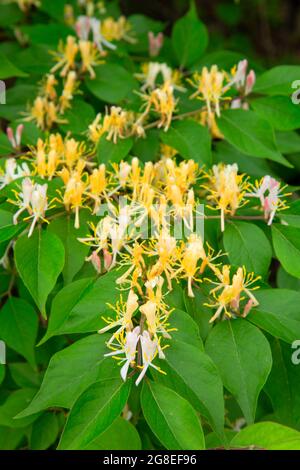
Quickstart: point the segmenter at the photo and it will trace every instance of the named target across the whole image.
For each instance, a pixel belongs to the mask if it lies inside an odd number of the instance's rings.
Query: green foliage
[[[244,265],[248,271],[256,273],[265,276],[269,268],[272,256],[272,251],[271,246],[265,234],[260,228],[253,224],[235,221],[228,225],[224,233],[224,245],[226,252],[227,250],[230,262],[235,265]]]
[[[225,387],[233,394],[239,404],[248,423],[254,422],[256,407],[258,396],[265,383],[270,371],[272,363],[272,357],[270,347],[263,334],[258,329],[247,322],[239,319],[233,322],[225,322],[221,323],[211,331],[206,342],[206,351],[214,361],[218,368]]]
[[[204,438],[202,428],[197,414],[188,401],[183,398],[174,391],[159,384],[151,382],[145,382],[143,386],[141,401],[143,412],[146,420],[154,433],[168,450],[179,449],[200,450],[204,448]]]
[[[243,153],[250,156],[261,158],[266,158],[282,164],[286,166],[291,166],[289,162],[282,156],[276,147],[274,135],[274,131],[270,123],[258,115],[251,111],[237,110],[226,110],[222,115],[218,122],[221,131],[229,142],[235,147]]]
[[[184,120],[174,123],[173,126],[166,132],[161,132],[160,137],[163,143],[171,146],[179,152],[185,159],[193,159],[201,164],[208,165],[211,163],[211,139],[208,130],[196,122],[189,120]]]
[[[19,238],[15,247],[15,256],[16,266],[21,278],[31,294],[42,314],[46,317],[46,301],[49,294],[55,286],[57,279],[63,268],[65,255],[63,245],[59,238],[49,231],[39,230],[30,238],[25,235]]]
[[[75,403],[70,414],[60,441],[59,448],[66,450],[83,449],[90,445],[99,435],[106,430],[121,413],[127,401],[130,390],[130,380],[125,383],[120,378],[112,379],[105,378],[93,384],[87,389],[83,393]]]
[[[194,5],[187,14],[176,22],[172,31],[172,44],[178,63],[181,67],[189,67],[195,64],[200,59],[206,48],[208,43],[208,36],[205,25],[197,18],[197,14]]]

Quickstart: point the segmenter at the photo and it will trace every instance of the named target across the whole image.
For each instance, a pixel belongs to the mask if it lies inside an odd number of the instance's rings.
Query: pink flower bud
[[[16,148],[17,146],[14,136],[12,128],[9,127],[6,129],[6,133],[9,140],[13,148]]]
[[[254,300],[250,299],[249,300],[245,306],[244,309],[243,313],[243,317],[246,317],[250,311],[253,305],[253,301]]]
[[[162,32],[158,33],[159,34],[155,37],[154,33],[151,30],[148,34],[149,46],[149,55],[152,57],[156,57],[159,53],[164,41],[164,36]]]
[[[254,71],[252,69],[247,76],[246,81],[245,91],[245,95],[248,95],[252,90],[256,80],[256,76]]]
[[[19,124],[16,130],[16,143],[18,147],[20,146],[21,142],[22,134],[24,129],[24,125],[23,124]]]
[[[231,103],[231,109],[240,109],[242,106],[242,102],[240,98],[234,98]]]
[[[95,250],[90,257],[90,260],[93,266],[98,273],[101,273],[101,261],[99,256]]]
[[[239,308],[240,300],[240,295],[239,295],[234,299],[232,300],[230,304],[232,308],[237,310]]]

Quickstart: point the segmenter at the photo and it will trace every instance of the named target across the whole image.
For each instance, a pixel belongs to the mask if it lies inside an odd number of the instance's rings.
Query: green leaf
[[[186,292],[184,297],[185,305],[185,309],[195,322],[197,325],[202,339],[204,342],[206,338],[213,325],[209,321],[212,315],[212,310],[207,304],[209,303],[209,299],[207,295],[206,296],[200,288],[194,291],[195,298],[189,297]]]
[[[272,357],[270,347],[266,339],[259,329],[242,319],[237,319],[230,321],[224,321],[215,326],[209,334],[206,344],[206,351],[210,356],[218,368],[224,385],[235,398],[239,404],[248,423],[254,422],[258,397],[260,392],[264,385],[270,372],[272,364]]]
[[[59,126],[63,131],[67,132],[71,130],[73,134],[80,134],[86,131],[89,125],[94,121],[95,117],[95,113],[94,108],[90,105],[82,100],[78,100],[78,99],[71,103],[71,108],[66,110],[62,118],[62,119],[68,121],[64,124],[60,124]]]
[[[46,28],[44,24],[40,24],[22,25],[20,28],[22,33],[26,35],[29,39],[30,43],[38,45],[45,45],[50,46],[55,49],[60,40],[65,41],[68,36],[75,34],[73,30],[65,24],[60,24],[47,22]]]
[[[53,56],[51,57],[49,50],[49,46],[45,45],[37,44],[33,44],[32,46],[24,48],[16,55],[16,59],[17,63],[21,66],[24,71],[29,74],[32,80],[36,80],[44,74],[49,73],[49,65],[54,62],[53,60]]]
[[[231,164],[234,162],[238,164],[239,171],[248,175],[253,176],[257,178],[261,178],[267,174],[272,176],[276,176],[272,171],[269,163],[266,159],[251,157],[243,153],[236,148],[232,146],[229,142],[223,140],[215,143],[214,154],[214,163],[220,163]]]
[[[25,434],[26,430],[26,428],[13,428],[2,426],[0,426],[0,448],[2,451],[5,450],[11,450],[9,451],[16,449],[21,442]]]
[[[29,404],[36,390],[31,388],[26,388],[11,392],[6,400],[0,407],[0,426],[7,426],[13,428],[22,428],[29,425],[37,419],[39,415],[37,414],[19,419],[15,419],[16,415]]]
[[[247,317],[251,322],[275,336],[289,343],[293,342],[296,339],[300,338],[300,314],[299,310],[300,300],[300,293],[292,290],[284,289],[266,289],[264,290],[255,291],[255,296],[259,303],[258,307],[251,311]]]
[[[32,306],[23,299],[14,297],[10,297],[0,311],[0,338],[6,342],[8,346],[20,354],[28,360],[32,366],[35,366],[35,357],[34,350],[38,327],[38,318],[36,313]]]
[[[257,78],[253,91],[259,93],[270,95],[290,95],[293,93],[292,82],[299,80],[300,74],[300,66],[292,65],[281,65],[273,68],[265,72]]]
[[[17,4],[12,3],[14,4],[3,4],[1,5],[1,9],[0,26],[3,28],[7,28],[12,25],[20,21],[22,18],[24,14],[20,9]]]
[[[10,143],[7,137],[7,135],[1,132],[0,135],[0,155],[7,155],[11,153],[12,148]],[[6,105],[1,105],[1,108]],[[1,116],[1,112],[0,114]]]
[[[47,297],[54,287],[58,277],[62,270],[64,265],[64,248],[62,243],[58,237],[49,231],[37,229],[29,239],[26,234],[19,238],[15,246],[15,260],[17,269],[24,283],[44,316],[46,316],[45,308]]]
[[[219,436],[223,436],[224,411],[223,388],[219,372],[209,356],[193,345],[174,340],[170,342],[170,347],[165,351],[166,359],[161,366],[167,373],[167,375],[157,374],[157,381],[168,386],[177,392],[194,406],[196,410],[201,412],[209,421],[212,427]]]
[[[295,277],[300,278],[300,247],[299,228],[284,225],[276,224],[272,224],[272,238],[275,252],[277,257],[281,263],[284,269],[290,274]]]
[[[116,144],[106,139],[106,135],[103,135],[100,140],[97,146],[97,159],[99,164],[106,163],[106,164],[110,162],[118,163],[126,157],[130,151],[133,145],[133,138],[119,139]]]
[[[300,106],[294,105],[289,97],[283,96],[272,96],[268,97],[264,97],[251,100],[251,106],[258,114],[262,118],[266,119],[275,129],[283,131],[290,131],[296,129],[300,127]]]
[[[295,153],[300,152],[300,136],[295,132],[276,132],[275,137],[275,138],[279,151],[284,154],[291,154]]]
[[[0,386],[3,381],[5,377],[5,371],[6,373],[5,366],[5,365],[1,363],[0,366]]]
[[[199,329],[196,323],[187,312],[176,308],[175,310],[171,312],[170,319],[170,328],[177,330],[170,332],[173,339],[191,344],[203,350],[203,345],[202,340],[199,333]]]
[[[164,446],[169,450],[200,450],[205,448],[204,437],[200,421],[195,411],[189,402],[172,390],[159,384],[153,382],[145,381],[143,385],[141,396],[141,403],[144,416],[152,431]]]
[[[286,223],[283,225],[288,225],[299,228],[300,226],[300,199],[295,199],[297,200],[291,201],[291,202],[287,208],[283,211],[277,213],[279,218]]]
[[[138,433],[135,427],[128,421],[120,417],[118,417],[107,429],[93,440],[89,445],[85,447],[85,450],[141,450],[141,441]]]
[[[205,66],[210,69],[213,65],[217,64],[220,69],[226,70],[230,70],[234,66],[241,60],[245,59],[245,53],[228,50],[217,50],[210,52],[206,53],[201,59],[192,69],[193,71],[202,69]],[[250,65],[252,68],[251,60]]]
[[[79,229],[75,229],[74,224],[74,217],[67,215],[53,220],[49,226],[48,230],[58,236],[64,245],[65,255],[65,264],[62,272],[65,284],[70,283],[75,275],[81,268],[89,251],[89,246],[79,242],[78,238],[85,237],[88,230],[87,225],[87,221],[90,216],[86,211],[80,211],[80,225]]]
[[[20,223],[16,225],[10,225],[5,227],[1,227],[0,232],[0,243],[8,242],[19,234],[23,232],[27,225],[26,223]]]
[[[127,401],[130,391],[131,381],[128,380],[124,383],[121,378],[115,379],[107,378],[99,381],[90,386],[79,398],[74,405],[69,416],[59,444],[59,449],[69,450],[84,449],[97,437],[109,427],[122,411]]]
[[[72,333],[82,333],[93,332],[103,327],[105,323],[102,317],[112,312],[110,308],[107,304],[112,304],[116,301],[120,294],[115,284],[115,280],[120,276],[120,271],[113,270],[97,279],[97,280],[89,278],[76,281],[62,289],[53,300],[48,330],[46,336],[42,342],[54,335]]]
[[[1,80],[13,77],[27,77],[28,75],[17,67],[1,52],[0,53],[0,78]]]
[[[108,335],[99,335],[95,334],[79,340],[65,349],[54,354],[51,359],[40,389],[28,407],[19,416],[24,417],[45,409],[52,407],[58,407],[71,408],[73,404],[85,389],[93,383],[103,377],[105,372],[113,377],[113,368],[116,367],[116,375],[119,375],[119,369],[112,360],[105,358],[104,355],[107,351],[107,347],[105,343],[108,338]]]
[[[269,450],[300,450],[300,432],[277,423],[267,422],[262,422],[254,424],[243,429],[235,436],[231,442],[231,446],[240,448],[245,447],[249,447],[253,448],[253,446],[257,448]]]
[[[256,225],[244,222],[231,222],[225,225],[226,227],[223,240],[225,249],[228,254],[228,257],[231,263],[238,266],[245,266],[247,271],[266,276],[271,262],[272,255],[272,251],[270,243],[263,230],[256,226]]]
[[[173,123],[171,127],[167,132],[161,131],[160,136],[162,142],[174,148],[186,159],[194,159],[197,163],[209,165],[211,162],[212,157],[211,148],[211,138],[207,128],[206,128],[194,121],[188,119]]]
[[[64,17],[64,4],[60,1],[62,0],[53,0],[50,2],[47,0],[42,0],[41,4],[39,8],[44,12],[45,12],[51,17],[58,21],[63,21]]]
[[[142,162],[154,161],[156,157],[159,152],[159,144],[160,146],[159,137],[159,131],[156,129],[150,129],[147,133],[145,138],[140,138],[135,141],[133,146],[132,153],[133,155],[137,155]]]
[[[31,85],[22,85],[17,85],[7,89],[6,94],[6,104],[0,105],[0,116],[8,120],[12,121],[21,118],[21,113],[26,110],[26,103],[33,101],[36,96],[37,91],[35,86]],[[10,148],[5,154],[10,154],[12,150],[11,144],[9,143]],[[28,123],[25,123],[25,127],[27,127]],[[28,144],[28,142],[25,143]]]
[[[264,389],[272,403],[276,419],[281,423],[290,426],[295,427],[299,429],[300,425],[300,395],[299,391],[300,377],[300,371],[299,364],[293,364],[292,358],[294,353],[300,355],[290,345],[282,342],[272,337],[271,343],[273,362],[273,366]]]
[[[41,380],[39,373],[35,370],[27,363],[21,362],[16,363],[9,363],[9,371],[12,378],[17,385],[22,388],[39,388]]]
[[[100,65],[94,68],[96,75],[95,79],[86,78],[85,82],[88,89],[92,94],[101,100],[114,104],[115,103],[120,103],[136,87],[137,83],[132,74],[120,65],[107,63],[107,64]]]
[[[196,7],[192,6],[188,13],[183,17],[176,21],[172,31],[172,45],[179,64],[183,68],[188,68],[200,59],[208,45],[208,34],[205,26],[197,17]]]
[[[229,110],[223,111],[221,116],[218,120],[218,125],[226,140],[236,148],[247,155],[260,158],[266,158],[277,162],[291,168],[291,164],[281,155],[276,146],[275,141],[274,132],[270,124],[255,113],[254,111],[236,110]]]
[[[44,450],[50,447],[56,440],[58,436],[59,431],[59,427],[57,418],[54,413],[46,412],[41,416],[33,423],[31,432],[30,437],[30,449],[35,450]]]
[[[276,279],[277,283],[277,287],[283,289],[289,289],[299,291],[300,289],[300,279],[298,279],[294,277],[289,274],[280,266],[277,272],[277,276]]]

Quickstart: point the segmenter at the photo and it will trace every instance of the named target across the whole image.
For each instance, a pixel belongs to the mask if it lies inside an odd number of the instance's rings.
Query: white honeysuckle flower
[[[105,39],[101,32],[101,21],[96,18],[82,15],[78,17],[75,25],[75,29],[77,34],[80,39],[84,41],[88,41],[90,33],[91,31],[93,36],[93,42],[96,46],[100,52],[103,52],[103,46],[113,50],[117,49],[115,45]]]
[[[16,158],[10,158],[6,160],[5,164],[5,168],[3,173],[2,174],[0,169],[0,189],[1,189],[13,181],[19,178],[30,175],[30,170],[27,164],[25,163],[20,164],[22,165],[18,165],[15,159]]]
[[[101,21],[95,18],[91,18],[90,21],[91,28],[93,33],[93,41],[96,45],[100,52],[103,52],[103,45],[112,50],[116,50],[116,45],[112,44],[111,42],[107,41],[101,33]]]
[[[149,367],[151,367],[161,372],[163,371],[157,366],[152,363],[155,358],[159,352],[158,341],[154,339],[154,340],[151,339],[148,331],[144,331],[140,337],[140,341],[142,350],[142,359],[143,363],[142,370],[138,378],[135,383],[137,387],[145,375]]]
[[[244,97],[250,94],[252,90],[256,80],[256,76],[254,70],[250,70],[247,75],[248,63],[247,59],[239,61],[236,71],[233,76],[231,80],[225,87],[226,90],[230,88],[234,84],[238,91],[243,91]]]
[[[118,355],[125,354],[125,358],[121,359],[121,362],[125,362],[120,371],[121,376],[124,382],[126,380],[128,372],[130,365],[134,365],[137,351],[137,345],[140,338],[140,327],[138,326],[133,329],[133,331],[126,332],[126,336],[123,334],[119,335],[118,340],[118,347],[109,353],[105,354],[105,357],[114,356]],[[120,346],[120,349],[117,348]]]
[[[78,36],[81,40],[88,40],[89,35],[91,28],[91,19],[87,16],[82,15],[78,17],[78,18],[75,25],[75,29]]]
[[[28,218],[33,218],[33,220],[29,232],[28,237],[30,237],[34,229],[36,222],[40,219],[44,220],[45,211],[47,210],[48,206],[47,196],[47,192],[48,184],[41,185],[39,184],[35,184],[32,191],[31,200],[31,205],[32,215]]]
[[[164,83],[169,83],[173,85],[174,89],[181,91],[185,91],[185,88],[181,86],[174,83],[173,76],[173,70],[166,63],[152,62],[148,62],[145,70],[141,73],[137,73],[136,77],[144,82],[141,88],[142,91],[146,91],[148,89],[153,91],[156,87],[156,81],[160,73]]]
[[[13,218],[14,224],[17,224],[18,218],[21,213],[27,210],[30,214],[27,220],[33,218],[33,220],[29,230],[28,237],[32,235],[36,222],[40,219],[44,220],[45,213],[48,207],[47,194],[48,184],[41,185],[37,183],[33,183],[29,178],[25,178],[22,182],[22,191],[18,195],[17,205],[19,206],[19,210],[15,214]]]
[[[242,88],[245,84],[246,79],[246,75],[248,66],[248,62],[247,59],[243,59],[245,60],[242,60],[238,63],[237,70],[232,81],[232,84],[235,84],[238,89]]]
[[[282,196],[283,196],[282,191],[283,188],[280,187],[280,182],[273,178],[269,175],[265,175],[262,179],[260,183],[256,185],[253,192],[245,194],[249,197],[256,197],[260,199],[260,202],[264,212],[265,219],[268,220],[268,225],[271,225],[275,216],[276,212],[279,208],[286,208],[284,201],[281,200]]]
[[[31,195],[32,195],[33,188],[33,184],[30,178],[25,178],[22,182],[22,191],[18,194],[18,198],[17,205],[19,206],[19,210],[14,214],[13,220],[14,224],[17,224],[17,220],[19,215],[25,210],[30,208]]]

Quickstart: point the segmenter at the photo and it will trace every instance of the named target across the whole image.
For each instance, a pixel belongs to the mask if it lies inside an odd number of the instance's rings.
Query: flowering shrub
[[[193,4],[187,14],[175,23],[170,36],[164,34],[164,24],[141,15],[122,16],[117,2],[17,0],[4,2],[0,9],[4,40],[0,48],[0,79],[7,81],[6,103],[0,106],[3,131],[0,135],[0,296],[0,337],[7,350],[0,366],[0,448],[65,449],[188,449],[252,447],[271,449],[300,449],[299,367],[296,347],[300,338],[300,250],[299,235],[300,213],[295,176],[299,175],[300,129],[300,108],[291,98],[294,81],[300,78],[299,66],[277,66],[267,71],[234,52],[207,52],[208,34]]]

